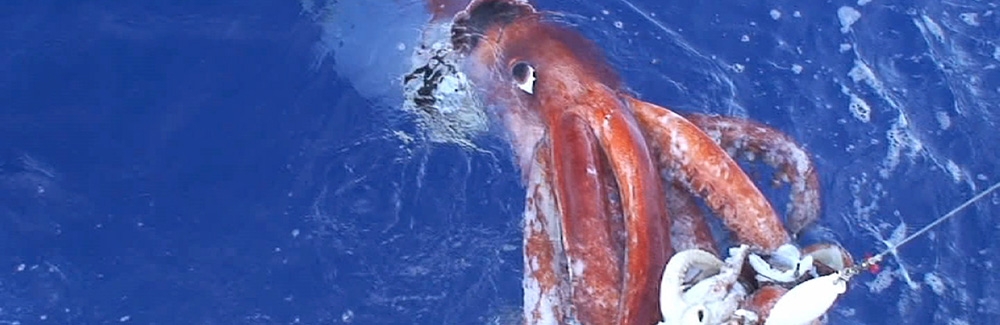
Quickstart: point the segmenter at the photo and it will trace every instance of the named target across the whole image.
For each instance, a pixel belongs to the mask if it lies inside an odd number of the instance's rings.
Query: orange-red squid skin
[[[720,254],[703,211],[697,204],[695,197],[678,181],[669,181],[665,195],[670,218],[670,231],[671,245],[675,251],[680,251],[692,249],[699,249],[716,255]]]
[[[780,286],[768,285],[757,289],[748,299],[746,305],[747,309],[754,312],[763,319],[766,319],[770,311],[777,302],[788,290]]]
[[[702,197],[710,208],[722,219],[724,224],[734,233],[740,242],[748,243],[762,250],[771,251],[791,241],[782,223],[768,201],[752,181],[726,152],[696,125],[680,115],[662,107],[632,98],[628,98],[651,143],[658,154],[660,164],[671,170],[683,183],[688,184],[691,190]]]
[[[467,58],[463,70],[482,91],[486,100],[493,104],[516,154],[527,187],[524,219],[525,323],[654,324],[660,320],[657,304],[661,272],[675,248],[698,248],[717,253],[706,223],[691,195],[701,198],[741,242],[767,253],[792,240],[766,198],[721,145],[736,141],[721,135],[732,134],[710,117],[692,120],[629,95],[595,45],[576,32],[548,21],[524,0],[476,0],[455,16],[451,45]],[[431,0],[435,20],[453,12],[455,0]],[[766,147],[752,145],[737,149],[747,151]],[[671,232],[688,236],[673,240]],[[725,120],[739,125],[741,120]],[[672,221],[668,210],[677,216]]]
[[[732,156],[737,156],[752,160],[760,160],[777,170],[773,182],[775,186],[785,183],[790,184],[790,203],[788,207],[786,225],[791,234],[797,234],[818,221],[821,208],[818,174],[807,152],[802,148],[788,135],[755,121],[724,116],[714,116],[699,114],[686,114],[685,118],[707,133]]]
[[[588,324],[651,324],[657,321],[657,285],[662,268],[671,253],[663,186],[639,126],[617,92],[617,80],[602,59],[588,59],[578,51],[593,47],[587,40],[569,30],[542,21],[540,16],[516,4],[501,2],[467,12],[461,13],[456,24],[465,28],[487,27],[476,31],[461,30],[482,36],[468,45],[473,80],[479,81],[507,110],[501,113],[521,159],[523,169],[539,168],[549,171],[550,190],[539,195],[529,194],[529,200],[552,194],[561,225],[538,232],[526,223],[527,243],[544,242],[530,237],[560,238],[565,261],[562,268],[548,273],[556,273],[566,284],[546,283],[550,278],[538,278],[541,296],[560,295],[543,291],[566,289],[568,300],[548,307],[574,306],[571,310],[530,311],[525,316],[560,314]],[[509,76],[514,66],[523,62],[534,67],[537,81],[531,94],[513,86]],[[526,273],[533,278],[538,266],[531,260],[533,252],[555,250],[528,246]],[[494,81],[498,73],[507,81]],[[485,22],[477,19],[499,19]]]

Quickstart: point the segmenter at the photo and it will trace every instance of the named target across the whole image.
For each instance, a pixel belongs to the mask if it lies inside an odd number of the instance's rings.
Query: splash
[[[475,87],[465,74],[460,70],[463,59],[453,50],[450,37],[451,21],[431,23],[425,31],[420,45],[415,49],[411,58],[410,72],[404,77],[404,100],[402,106],[403,110],[416,116],[421,127],[430,141],[438,143],[453,143],[472,149],[478,149],[472,140],[488,131],[489,127],[485,106],[478,96]]]
[[[341,76],[350,81],[356,91],[385,110],[382,114],[393,115],[400,111],[419,126],[418,136],[433,143],[454,144],[473,150],[480,150],[472,141],[490,130],[485,107],[476,95],[475,87],[461,71],[461,58],[452,52],[450,40],[450,21],[430,22],[430,14],[425,7],[425,1],[412,0],[380,2],[346,1],[320,1],[302,0],[300,4],[304,13],[322,28],[321,38],[315,46],[317,54],[316,67],[320,68],[327,59],[332,60],[334,70]]]

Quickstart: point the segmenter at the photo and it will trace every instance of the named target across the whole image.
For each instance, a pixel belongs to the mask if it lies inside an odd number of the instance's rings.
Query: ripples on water
[[[575,26],[603,46],[630,86],[644,98],[682,110],[743,116],[764,121],[791,134],[813,152],[824,179],[825,226],[857,255],[876,250],[927,223],[1000,178],[997,153],[1000,140],[995,134],[1000,93],[1000,21],[994,5],[977,2],[910,2],[863,1],[832,4],[780,3],[730,4],[716,1],[649,3],[622,1],[541,1],[538,7],[555,11],[555,18]],[[997,195],[900,251],[903,258],[888,261],[879,276],[861,276],[831,316],[838,322],[859,323],[906,322],[975,323],[996,318],[997,295],[991,291],[998,247],[989,239],[997,236],[997,224],[993,219]]]
[[[574,26],[601,45],[630,87],[644,99],[682,110],[749,117],[786,131],[812,151],[823,178],[825,232],[859,255],[877,250],[919,228],[1000,178],[997,129],[1000,95],[1000,19],[995,4],[970,1],[852,1],[825,3],[698,1],[543,1],[537,7],[553,11],[552,18]],[[445,131],[433,133],[415,110],[405,107],[401,79],[416,64],[411,60],[426,18],[419,0],[395,0],[371,2],[302,0],[300,18],[319,29],[310,62],[298,62],[318,73],[332,71],[355,91],[341,96],[315,124],[327,126],[302,146],[288,167],[296,182],[287,190],[290,214],[306,221],[292,233],[298,249],[315,257],[324,295],[323,311],[308,319],[363,324],[411,320],[415,323],[508,322],[518,314],[521,265],[519,223],[524,198],[508,151],[481,111],[456,117]],[[957,324],[994,323],[1000,320],[995,265],[1000,259],[996,213],[1000,196],[995,195],[900,251],[901,258],[887,260],[880,274],[860,276],[830,315],[836,324],[926,323]],[[82,218],[86,200],[61,188],[62,170],[28,153],[5,155],[0,170],[0,205],[6,226],[41,239],[60,231],[56,217]],[[66,283],[80,280],[79,267],[58,257],[12,264],[14,277],[0,277],[0,314],[6,319],[44,319],[53,308],[65,308]],[[23,214],[10,208],[38,195],[40,183],[48,201],[34,201],[34,214]],[[225,39],[241,29],[217,20],[215,37]],[[443,109],[483,109],[475,104]],[[129,321],[128,313],[104,318]],[[767,193],[781,203],[779,190]]]

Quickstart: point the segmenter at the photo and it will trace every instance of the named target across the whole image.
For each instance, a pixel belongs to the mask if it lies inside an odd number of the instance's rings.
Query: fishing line
[[[855,267],[855,273],[861,269],[868,268],[880,262],[885,255],[895,252],[900,247],[930,230],[947,220],[955,216],[969,206],[998,189],[1000,186],[1000,182],[997,182],[987,189],[979,193],[940,217],[931,223],[896,243],[891,244],[884,250],[878,254],[871,257],[867,258],[861,263]]]
[[[893,244],[887,244],[887,248],[877,255],[867,258],[851,267],[846,268],[834,273],[815,277],[799,284],[789,290],[776,302],[771,310],[766,324],[806,323],[819,318],[826,314],[840,295],[847,291],[847,283],[864,269],[875,267],[886,254],[896,254],[897,249],[958,214],[966,208],[986,196],[1000,188],[1000,181],[974,196],[916,232]]]

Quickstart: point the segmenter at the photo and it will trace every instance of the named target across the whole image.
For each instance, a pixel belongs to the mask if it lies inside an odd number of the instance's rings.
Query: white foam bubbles
[[[924,276],[924,283],[928,285],[934,293],[940,296],[944,295],[946,289],[946,285],[940,277],[933,273],[926,273]]]
[[[772,19],[777,20],[781,18],[782,13],[779,11],[775,9],[771,9],[769,13]]]
[[[837,12],[838,18],[842,27],[840,29],[842,33],[847,33],[851,30],[851,26],[860,19],[861,13],[852,7],[844,6],[839,8]]]
[[[968,25],[973,26],[980,26],[979,17],[978,13],[968,12],[970,13],[963,13],[959,14],[960,19],[965,23]]]
[[[871,108],[869,104],[861,98],[851,92],[850,97],[850,101],[848,105],[849,110],[854,117],[858,120],[862,122],[866,123],[870,122],[871,118]]]
[[[941,130],[946,130],[950,128],[951,126],[951,120],[950,115],[946,112],[942,111],[938,111],[935,113],[935,117],[938,122],[939,126]]]
[[[879,293],[891,286],[894,281],[893,275],[893,270],[889,267],[885,267],[882,271],[877,274],[874,279],[866,283],[866,285],[871,293]]]

